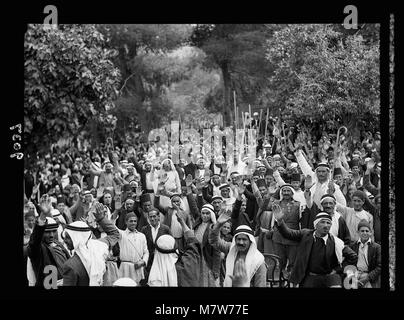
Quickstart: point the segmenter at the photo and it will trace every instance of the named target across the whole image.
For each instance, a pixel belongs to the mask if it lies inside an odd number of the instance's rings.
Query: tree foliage
[[[267,42],[267,60],[276,67],[274,74],[271,78],[271,85],[274,95],[274,103],[283,113],[298,121],[309,123],[325,123],[332,121],[336,127],[342,124],[352,129],[375,129],[378,124],[378,117],[380,112],[379,75],[379,57],[378,40],[367,41],[359,34],[348,35],[337,31],[330,25],[288,25],[275,32]]]
[[[117,52],[105,48],[106,38],[92,25],[60,25],[58,29],[44,29],[43,25],[30,25],[25,35],[24,52],[25,61],[24,116],[25,147],[29,154],[48,147],[62,137],[76,136],[84,130],[90,128],[90,122],[95,122],[91,125],[100,128],[107,122],[112,125],[113,121],[106,116],[107,109],[112,108],[118,92],[117,90],[120,79],[120,71],[114,65],[111,59],[115,56]]]

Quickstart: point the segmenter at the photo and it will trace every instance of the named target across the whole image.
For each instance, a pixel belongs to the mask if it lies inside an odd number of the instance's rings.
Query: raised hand
[[[235,287],[248,287],[249,285],[245,262],[243,259],[238,259],[235,264],[233,272],[233,275],[229,275],[232,281],[232,286]]]
[[[189,173],[185,179],[186,186],[189,187],[192,185],[193,181],[192,175],[190,174]]]
[[[333,181],[332,180],[331,178],[328,185],[328,188],[327,193],[330,194],[334,194],[335,190],[335,185]]]
[[[95,210],[93,213],[96,220],[101,220],[105,215],[105,210],[104,205],[98,202],[94,202]]]
[[[206,169],[204,176],[204,180],[207,184],[208,183],[210,182],[210,172],[207,170]]]
[[[304,182],[305,188],[306,189],[310,189],[312,185],[313,184],[311,175],[307,175],[305,178],[305,184]]]
[[[237,190],[240,196],[243,194],[244,194],[246,187],[242,181],[240,181],[242,182],[238,184],[238,186]]]
[[[40,216],[41,220],[45,220],[46,217],[52,217],[51,210],[53,208],[49,197],[46,193],[41,199],[39,205],[41,211],[41,215]]]
[[[368,161],[367,164],[367,169],[370,170],[374,167],[375,163],[376,162],[372,159]]]
[[[203,188],[205,184],[203,180],[199,178],[197,179],[196,180],[196,187],[199,191],[200,190]]]
[[[217,224],[222,225],[224,224],[231,218],[228,214],[226,210],[222,211],[222,210],[220,211],[221,213],[217,219]]]
[[[274,203],[272,206],[272,210],[275,218],[277,220],[281,220],[284,216],[284,214],[282,209],[278,204]]]
[[[142,195],[142,190],[141,186],[137,186],[139,187],[136,187],[136,196],[139,197]]]

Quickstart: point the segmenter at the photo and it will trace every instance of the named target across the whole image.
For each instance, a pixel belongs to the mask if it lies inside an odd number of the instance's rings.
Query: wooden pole
[[[236,94],[234,90],[233,90],[234,106],[234,114],[235,116],[234,121],[234,125],[237,129],[237,124],[238,116],[236,102]]]
[[[260,111],[260,114],[258,126],[258,138],[260,134],[261,123],[262,117],[262,108]]]
[[[268,128],[267,130],[268,126],[269,112],[269,108],[267,108],[267,112],[265,126],[265,130],[264,143],[266,140],[267,134]]]

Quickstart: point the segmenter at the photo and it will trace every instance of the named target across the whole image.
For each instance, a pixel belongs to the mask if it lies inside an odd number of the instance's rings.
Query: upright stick
[[[261,123],[262,117],[262,108],[260,111],[260,114],[258,126],[258,137],[260,134]]]
[[[236,94],[234,90],[233,90],[234,106],[234,116],[235,114],[234,123],[234,124],[237,129],[237,124],[238,116],[236,102]]]
[[[269,108],[267,108],[267,112],[265,126],[265,132],[264,141],[266,141],[267,134],[268,128],[269,111]]]

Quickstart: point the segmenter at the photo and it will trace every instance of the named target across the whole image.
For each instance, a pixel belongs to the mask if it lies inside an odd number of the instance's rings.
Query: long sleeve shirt
[[[295,156],[300,167],[304,175],[305,176],[309,175],[314,183],[310,189],[311,193],[311,200],[315,202],[319,208],[320,206],[320,200],[322,196],[328,192],[328,186],[329,180],[322,183],[318,181],[317,177],[315,173],[311,168],[307,161],[302,154],[301,150],[295,151]],[[334,184],[335,190],[334,194],[336,201],[346,207],[346,200],[340,189],[338,185]]]

